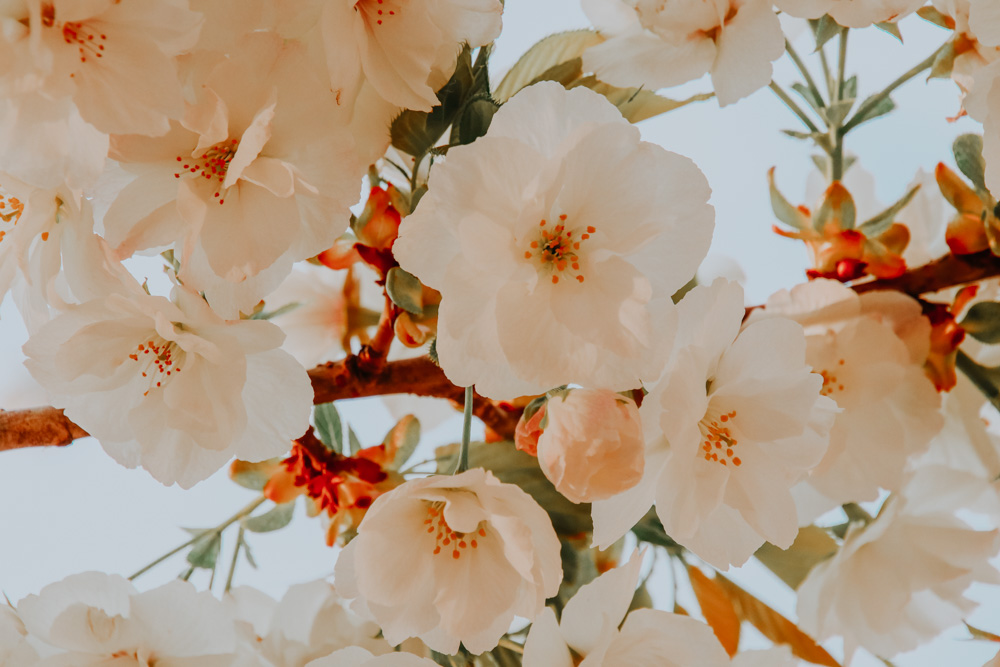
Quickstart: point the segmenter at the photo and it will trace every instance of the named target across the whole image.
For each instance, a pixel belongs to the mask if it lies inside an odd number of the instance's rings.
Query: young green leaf
[[[388,272],[386,280],[386,290],[393,303],[408,312],[418,315],[423,315],[423,289],[419,279],[399,267],[393,267]]]
[[[334,403],[332,402],[315,406],[313,417],[318,439],[331,451],[339,454],[343,453],[343,436],[341,419]]]
[[[266,513],[256,516],[249,517],[243,520],[243,525],[247,531],[261,533],[274,531],[282,528],[288,525],[293,518],[295,502],[294,501],[276,505]]]

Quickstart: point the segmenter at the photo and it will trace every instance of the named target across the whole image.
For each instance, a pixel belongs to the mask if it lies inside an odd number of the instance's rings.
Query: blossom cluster
[[[858,85],[844,78],[848,30],[875,25],[892,34],[914,12],[951,33],[924,68],[957,81],[963,113],[983,122],[984,135],[955,142],[959,172],[940,164],[931,183],[957,212],[936,237],[957,263],[970,254],[999,274],[1000,234],[994,191],[1000,193],[1000,14],[988,0],[582,0],[595,30],[557,35],[559,48],[532,53],[491,87],[488,56],[503,22],[501,0],[145,0],[15,0],[0,9],[0,299],[10,295],[27,324],[26,366],[57,408],[121,464],[187,489],[228,465],[234,480],[262,493],[256,506],[184,545],[200,545],[240,521],[233,571],[247,533],[281,528],[300,495],[325,522],[334,581],[294,585],[280,602],[228,580],[222,602],[181,580],[143,593],[118,575],[76,574],[0,611],[0,665],[415,666],[512,650],[525,666],[676,665],[790,665],[807,650],[833,660],[816,642],[843,636],[847,659],[860,647],[886,659],[928,641],[974,612],[971,585],[1000,583],[990,559],[1000,551],[1000,440],[980,417],[985,393],[996,401],[997,286],[986,283],[931,298],[927,294],[985,278],[979,273],[931,287],[903,285],[921,232],[902,223],[921,213],[917,187],[861,224],[843,139],[854,126],[887,113],[875,96],[852,115]],[[697,278],[716,229],[712,186],[693,160],[642,139],[631,104],[678,105],[651,92],[707,77],[722,107],[770,85],[808,127],[814,122],[772,80],[774,62],[789,50],[779,15],[808,20],[825,64],[824,41],[840,34],[840,70],[827,90],[802,95],[828,126],[803,135],[825,152],[816,160],[828,181],[815,208],[789,204],[769,176],[777,232],[807,244],[809,280],[749,308],[738,280]],[[414,393],[455,401],[464,394],[463,443],[436,453],[434,471],[401,468],[419,444],[419,421],[407,414],[378,445],[362,447],[330,402],[364,395]],[[757,557],[797,590],[798,626],[765,608],[796,632],[766,635],[780,646],[765,652],[738,652],[742,589],[720,574]],[[687,574],[705,619],[646,607],[639,575],[651,560],[641,546],[622,559],[628,535],[661,548]],[[138,281],[132,258],[163,258],[163,280]],[[267,499],[285,519],[267,527],[249,513]],[[487,443],[469,442],[473,413],[487,424]],[[215,558],[187,556],[192,570],[216,568]],[[817,558],[799,546],[810,535],[825,547]],[[722,621],[704,599],[726,600]],[[794,569],[767,561],[777,551]]]

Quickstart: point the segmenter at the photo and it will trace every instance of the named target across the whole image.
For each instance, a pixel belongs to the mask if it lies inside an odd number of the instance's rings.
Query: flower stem
[[[225,585],[224,593],[228,593],[231,589],[238,560],[239,554],[244,543],[245,527],[241,524],[238,531],[237,539]]]
[[[786,39],[785,42],[786,50],[792,60],[801,74],[807,86],[813,93],[818,100],[823,104],[823,96],[806,66],[804,62],[794,48],[790,41]]]
[[[948,46],[947,42],[925,59],[903,74],[881,91],[867,100],[855,114],[853,118],[844,125],[840,132],[845,134],[861,123],[865,121],[868,114],[872,112],[882,101],[890,96],[897,88],[924,71],[932,67],[938,56]]]
[[[474,399],[472,385],[465,388],[462,441],[456,467],[453,474],[458,474],[466,471],[469,467],[469,452],[471,433],[472,408]]]
[[[207,535],[215,534],[219,534],[235,522],[250,514],[268,499],[262,495],[256,499],[232,516],[216,527],[205,532],[200,533],[184,543],[164,554],[140,569],[128,577],[128,580],[133,580],[167,559],[193,544]]]
[[[769,86],[770,88],[778,97],[802,122],[812,132],[820,132],[819,129],[805,113],[795,102],[776,82],[772,81]]]
[[[840,122],[830,125],[829,130],[833,144],[833,150],[830,157],[830,182],[842,180],[844,171],[844,132],[842,132]],[[841,102],[844,98],[844,89],[849,28],[843,28],[840,33],[839,43],[838,66],[836,77],[832,91],[833,103]]]

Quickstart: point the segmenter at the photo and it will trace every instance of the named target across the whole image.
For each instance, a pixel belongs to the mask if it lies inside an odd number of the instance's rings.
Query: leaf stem
[[[830,125],[829,130],[833,144],[830,163],[830,182],[842,180],[844,171],[844,135],[841,131],[841,121]],[[844,88],[849,28],[842,28],[839,39],[838,67],[832,93],[835,103],[841,102],[844,97]]]
[[[472,408],[474,399],[472,386],[467,386],[465,390],[463,420],[463,427],[461,448],[458,457],[456,467],[452,474],[458,474],[466,471],[469,467],[469,452],[471,433]]]
[[[845,124],[840,131],[845,134],[866,120],[866,116],[874,110],[880,103],[892,94],[899,87],[932,66],[941,52],[947,47],[949,43],[945,43],[925,59],[903,74],[881,91],[867,100],[858,110],[850,121]]]
[[[769,87],[778,97],[801,121],[810,131],[815,133],[821,131],[819,129],[805,113],[795,102],[777,83],[772,80]]]
[[[250,514],[268,499],[262,495],[253,501],[216,527],[200,533],[184,543],[164,554],[140,569],[128,577],[128,580],[133,580],[167,559],[174,555],[208,535],[215,534],[219,534],[235,522]]]

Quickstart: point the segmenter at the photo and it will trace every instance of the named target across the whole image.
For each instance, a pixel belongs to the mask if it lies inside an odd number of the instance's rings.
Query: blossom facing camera
[[[189,488],[218,470],[233,456],[257,462],[285,453],[289,442],[307,429],[313,393],[305,370],[288,354],[278,348],[284,337],[277,325],[259,320],[223,321],[202,298],[179,287],[173,291],[173,300],[148,295],[136,286],[132,292],[114,294],[73,306],[41,328],[25,345],[26,367],[68,416],[92,434],[112,457],[127,467],[143,466],[157,481]]]
[[[708,251],[714,225],[714,210],[708,203],[710,189],[704,176],[690,160],[640,140],[639,133],[606,98],[583,88],[569,90],[547,81],[525,88],[497,112],[486,135],[470,145],[453,147],[430,176],[429,190],[414,213],[403,220],[393,251],[402,268],[441,293],[436,347],[442,369],[456,386],[476,385],[482,395],[501,400],[542,393],[565,383],[627,391],[659,376],[672,343],[675,314],[670,297],[689,280]]]
[[[553,397],[546,403],[544,425],[537,443],[537,454],[541,470],[561,494],[576,504],[605,499],[634,487],[641,479],[644,467],[644,443],[638,409],[632,400],[609,390],[575,389]]]
[[[515,616],[532,619],[543,609],[545,600],[557,592],[562,576],[560,544],[546,513],[532,498],[515,485],[501,483],[488,471],[473,469],[454,476],[437,476],[409,481],[376,499],[358,529],[358,536],[345,547],[337,561],[335,572],[336,584],[342,596],[354,600],[355,611],[366,612],[378,622],[390,644],[397,645],[408,637],[419,637],[434,651],[454,655],[462,644],[475,655],[495,648]]]

